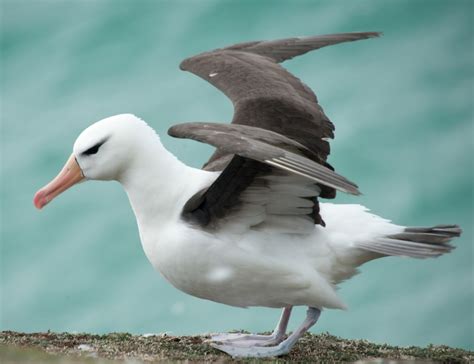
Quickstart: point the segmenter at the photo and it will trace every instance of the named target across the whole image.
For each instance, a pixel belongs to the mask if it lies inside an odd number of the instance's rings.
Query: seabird
[[[338,191],[358,195],[358,186],[334,171],[327,159],[330,150],[328,140],[334,137],[334,128],[309,87],[278,64],[284,61],[325,46],[380,36],[375,32],[362,32],[243,43],[200,54],[184,60],[179,67],[198,75],[219,89],[234,103],[234,115],[231,124],[197,122],[174,125],[168,131],[172,137],[192,139],[212,145],[217,149],[201,170],[184,164],[162,146],[158,134],[142,120],[131,114],[116,115],[96,122],[82,132],[75,142],[72,154],[57,177],[35,194],[34,205],[40,209],[69,187],[84,180],[116,180],[124,186],[136,217],[143,249],[154,268],[178,289],[194,296],[238,307],[260,306],[283,309],[280,321],[271,335],[219,334],[211,336],[210,345],[235,357],[259,357],[278,356],[288,353],[299,338],[315,324],[323,308],[344,309],[345,305],[336,292],[337,284],[354,276],[362,263],[386,256],[404,256],[416,258],[436,257],[453,250],[450,239],[460,236],[462,230],[456,225],[439,225],[431,227],[411,227],[399,226],[371,213],[362,205],[322,203],[319,199],[333,199]],[[287,326],[293,306],[308,306],[307,315],[303,323],[287,337]]]

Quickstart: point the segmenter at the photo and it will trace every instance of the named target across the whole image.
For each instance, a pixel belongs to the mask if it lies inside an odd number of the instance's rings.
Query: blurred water
[[[204,162],[212,149],[191,141],[173,140],[165,135],[167,128],[177,121],[230,121],[233,107],[224,96],[196,76],[179,71],[178,64],[185,57],[207,50],[241,41],[348,31],[380,30],[385,32],[384,38],[330,47],[284,64],[316,91],[323,107],[337,128],[330,161],[342,174],[357,182],[365,195],[358,198],[339,196],[337,201],[362,203],[378,214],[406,225],[461,224],[465,232],[453,254],[434,260],[383,259],[362,267],[362,274],[343,284],[340,293],[350,308],[348,312],[326,311],[313,331],[403,345],[447,344],[473,349],[473,109],[473,1],[258,1],[23,1],[1,0],[1,329],[106,332],[110,331],[196,333],[234,329],[270,330],[280,313],[269,309],[237,309],[194,298],[178,291],[155,273],[142,252],[133,216],[125,195],[118,184],[93,182],[77,186],[39,213],[31,205],[34,191],[54,176],[68,156],[77,134],[91,123],[109,115],[132,111],[146,120],[161,134],[164,144],[184,161],[196,167]],[[305,310],[299,309],[290,327],[297,325]]]

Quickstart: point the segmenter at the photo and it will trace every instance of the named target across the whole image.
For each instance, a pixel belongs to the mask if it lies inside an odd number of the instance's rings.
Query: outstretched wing
[[[170,135],[196,139],[216,146],[217,150],[203,168],[207,170],[223,172],[213,185],[193,198],[185,207],[184,215],[190,217],[201,216],[196,219],[203,226],[223,216],[239,203],[239,196],[260,176],[273,174],[276,169],[308,178],[317,184],[319,193],[304,198],[311,199],[314,206],[312,216],[315,223],[323,224],[319,211],[317,197],[334,198],[336,189],[351,193],[358,193],[355,185],[333,172],[333,168],[326,162],[330,150],[327,138],[333,138],[334,127],[324,113],[311,89],[277,63],[319,48],[338,43],[376,37],[379,33],[367,32],[363,33],[350,33],[278,40],[243,43],[194,56],[183,61],[179,68],[192,72],[211,83],[230,98],[234,106],[234,115],[231,129],[218,127],[214,124],[191,124],[172,128]]]
[[[239,202],[240,194],[255,183],[255,177],[286,176],[291,173],[305,178],[293,179],[293,186],[286,187],[293,193],[293,198],[305,197],[314,198],[320,194],[321,188],[312,188],[309,194],[296,186],[300,182],[304,187],[313,184],[318,184],[355,195],[360,194],[356,185],[327,167],[313,161],[314,153],[300,143],[274,132],[260,128],[243,125],[235,125],[211,123],[187,123],[176,125],[170,128],[168,132],[172,137],[192,139],[212,145],[226,155],[234,156],[216,181],[208,188],[195,195],[186,205],[183,214],[203,225],[208,225],[213,217],[224,217],[226,213]],[[304,207],[312,209],[316,201],[301,201]],[[313,215],[313,210],[297,210],[292,213],[299,212],[303,215]],[[266,186],[260,186],[260,193],[266,193],[265,187],[269,187],[267,182]],[[280,187],[280,193],[285,193],[284,189]],[[288,210],[280,209],[284,215]],[[297,194],[303,192],[303,197]],[[274,183],[279,181],[274,179]]]

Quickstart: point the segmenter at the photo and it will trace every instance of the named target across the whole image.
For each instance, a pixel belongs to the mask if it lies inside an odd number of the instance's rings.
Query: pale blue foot
[[[271,342],[268,340],[261,338],[266,336],[259,335],[239,334],[229,334],[219,335],[216,337],[227,338],[229,339],[226,341],[216,341],[212,340],[211,346],[228,354],[234,357],[244,358],[255,357],[274,357],[288,354],[299,338],[313,326],[317,321],[321,312],[319,309],[310,307],[308,309],[306,318],[297,330],[290,335],[287,339],[278,343],[273,342],[267,345],[261,345]],[[272,336],[268,336],[269,340]]]
[[[275,329],[271,335],[246,334],[242,333],[233,333],[211,334],[211,339],[206,341],[216,347],[220,345],[242,347],[247,348],[257,346],[276,346],[284,340],[286,331],[291,313],[292,307],[288,306],[283,309],[280,319]]]
[[[229,345],[242,347],[265,346],[269,346],[278,344],[283,340],[284,336],[278,336],[274,334],[270,335],[247,334],[237,333],[224,333],[222,334],[211,335],[211,339],[207,341],[214,345]]]
[[[244,346],[232,344],[223,344],[211,343],[210,345],[215,348],[228,354],[236,358],[263,357],[273,357],[282,355],[286,354],[290,351],[292,346],[285,344],[285,341],[275,346]]]

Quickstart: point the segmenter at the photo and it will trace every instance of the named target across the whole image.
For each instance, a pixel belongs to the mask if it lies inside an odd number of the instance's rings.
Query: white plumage
[[[195,296],[235,306],[254,306],[283,307],[291,305],[304,305],[316,307],[345,308],[344,304],[335,292],[335,284],[356,274],[356,266],[374,257],[374,253],[358,248],[358,243],[376,241],[381,237],[402,232],[403,228],[369,213],[362,205],[347,205],[321,204],[321,213],[325,219],[327,227],[316,226],[307,216],[306,207],[299,214],[294,211],[301,206],[313,206],[311,202],[300,197],[318,188],[300,177],[284,176],[280,179],[271,176],[269,187],[250,187],[242,196],[247,205],[224,218],[216,232],[209,232],[182,221],[180,213],[187,200],[202,188],[210,184],[219,174],[189,167],[183,164],[163,148],[157,136],[139,120],[129,115],[103,121],[113,127],[118,118],[138,128],[127,132],[130,139],[135,133],[138,144],[135,160],[140,161],[138,166],[127,166],[133,173],[124,173],[119,179],[127,193],[136,216],[144,251],[153,266],[177,288]],[[154,149],[150,150],[141,147],[145,139],[154,139]]]

